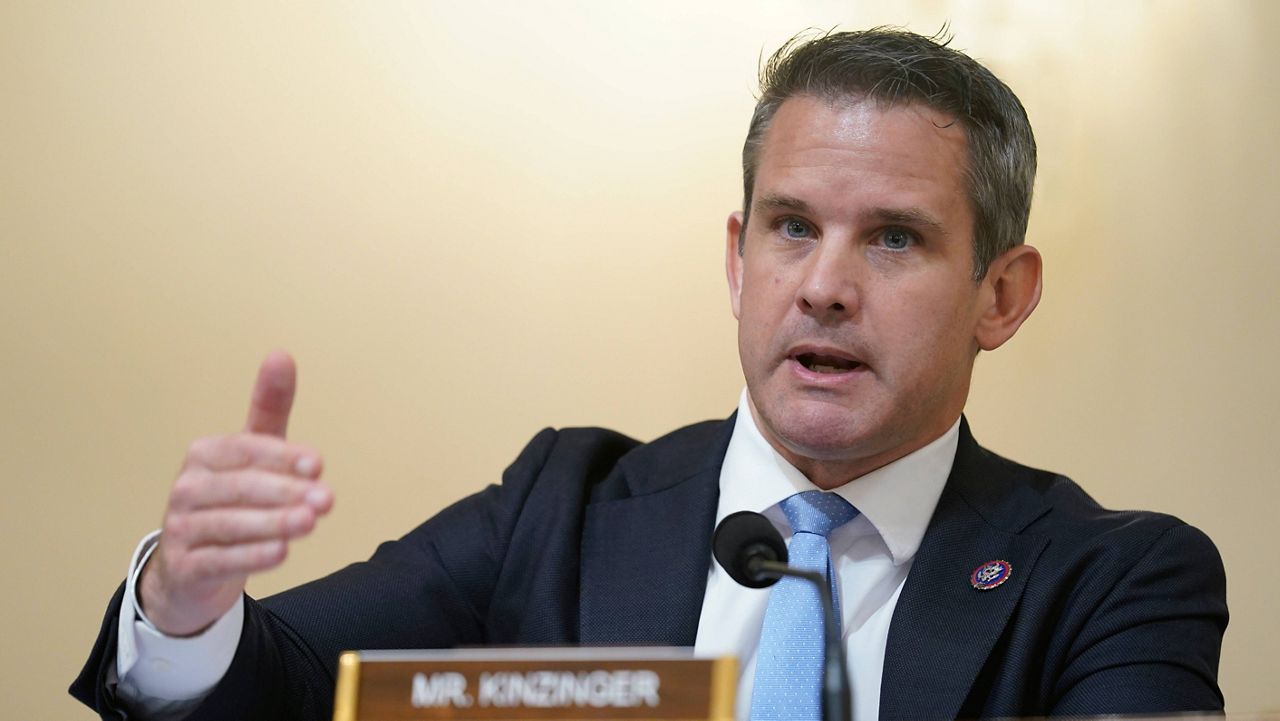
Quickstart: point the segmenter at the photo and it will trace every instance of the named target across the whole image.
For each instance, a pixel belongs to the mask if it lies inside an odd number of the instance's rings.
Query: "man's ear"
[[[728,216],[726,227],[725,268],[730,294],[731,306],[734,317],[740,320],[740,300],[743,270],[742,257],[739,253],[739,247],[740,239],[744,230],[743,221],[743,212],[735,211]]]
[[[982,350],[994,350],[1010,339],[1037,306],[1042,293],[1042,259],[1036,248],[1026,245],[1017,245],[992,262],[985,277],[981,282],[984,307],[975,330],[975,339]]]

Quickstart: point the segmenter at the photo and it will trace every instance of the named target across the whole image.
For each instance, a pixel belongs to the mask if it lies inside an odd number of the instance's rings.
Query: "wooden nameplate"
[[[393,721],[427,719],[643,719],[697,721],[732,721],[738,667],[735,658],[695,659],[690,648],[565,648],[458,649],[451,651],[349,651],[341,655],[336,686],[334,721]]]

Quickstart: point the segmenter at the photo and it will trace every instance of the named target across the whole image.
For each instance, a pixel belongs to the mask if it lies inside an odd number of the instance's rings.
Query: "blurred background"
[[[724,217],[741,204],[739,156],[761,58],[801,29],[897,24],[929,34],[948,23],[958,47],[987,64],[1022,97],[1038,135],[1041,167],[1029,237],[1046,258],[1045,300],[1009,346],[980,358],[968,413],[978,439],[1002,454],[1073,476],[1106,505],[1169,511],[1208,531],[1226,559],[1232,616],[1220,673],[1230,712],[1280,710],[1275,677],[1278,477],[1267,454],[1280,424],[1280,385],[1272,361],[1280,347],[1280,242],[1270,215],[1280,191],[1280,64],[1270,41],[1280,29],[1280,4],[1264,0],[1128,2],[552,2],[7,2],[0,4],[0,480],[0,533],[8,591],[0,595],[0,681],[9,718],[89,718],[64,692],[90,649],[104,607],[138,538],[158,524],[167,490],[190,439],[240,428],[257,363],[270,348],[289,348],[301,366],[292,436],[324,450],[337,509],[280,570],[252,580],[251,593],[267,594],[365,557],[379,541],[403,533],[448,503],[493,481],[541,426],[607,425],[647,440],[685,423],[730,414],[742,384],[722,268]]]

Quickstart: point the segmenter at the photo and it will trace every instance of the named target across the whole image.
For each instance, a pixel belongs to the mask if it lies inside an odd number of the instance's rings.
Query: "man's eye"
[[[885,247],[892,250],[903,250],[910,246],[915,239],[911,232],[901,228],[889,228],[882,232],[882,241]]]
[[[782,231],[785,236],[792,239],[806,239],[812,237],[812,231],[809,225],[803,221],[796,219],[785,219],[782,224]]]

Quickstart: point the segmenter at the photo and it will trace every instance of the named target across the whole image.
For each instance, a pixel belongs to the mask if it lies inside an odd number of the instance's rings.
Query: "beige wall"
[[[156,524],[171,476],[189,438],[238,428],[257,359],[271,347],[291,348],[302,366],[294,435],[325,450],[338,509],[280,570],[252,582],[251,591],[265,594],[367,555],[378,540],[405,530],[448,502],[491,481],[541,425],[604,424],[647,438],[686,422],[729,413],[741,383],[721,269],[722,219],[739,204],[738,154],[758,55],[800,28],[896,23],[929,33],[949,19],[959,47],[988,62],[1023,97],[1039,136],[1042,167],[1029,239],[1047,258],[1046,294],[1040,310],[1010,347],[982,357],[969,414],[982,441],[1022,461],[1070,473],[1108,505],[1168,510],[1208,530],[1226,557],[1233,615],[1221,672],[1231,711],[1280,709],[1274,662],[1278,490],[1270,452],[1280,416],[1277,374],[1280,240],[1273,228],[1280,169],[1274,2],[868,3],[675,2],[543,4],[445,3],[110,3],[10,1],[0,5],[0,466],[6,592],[0,596],[0,683],[11,718],[87,718],[63,693],[83,658],[136,539]]]

